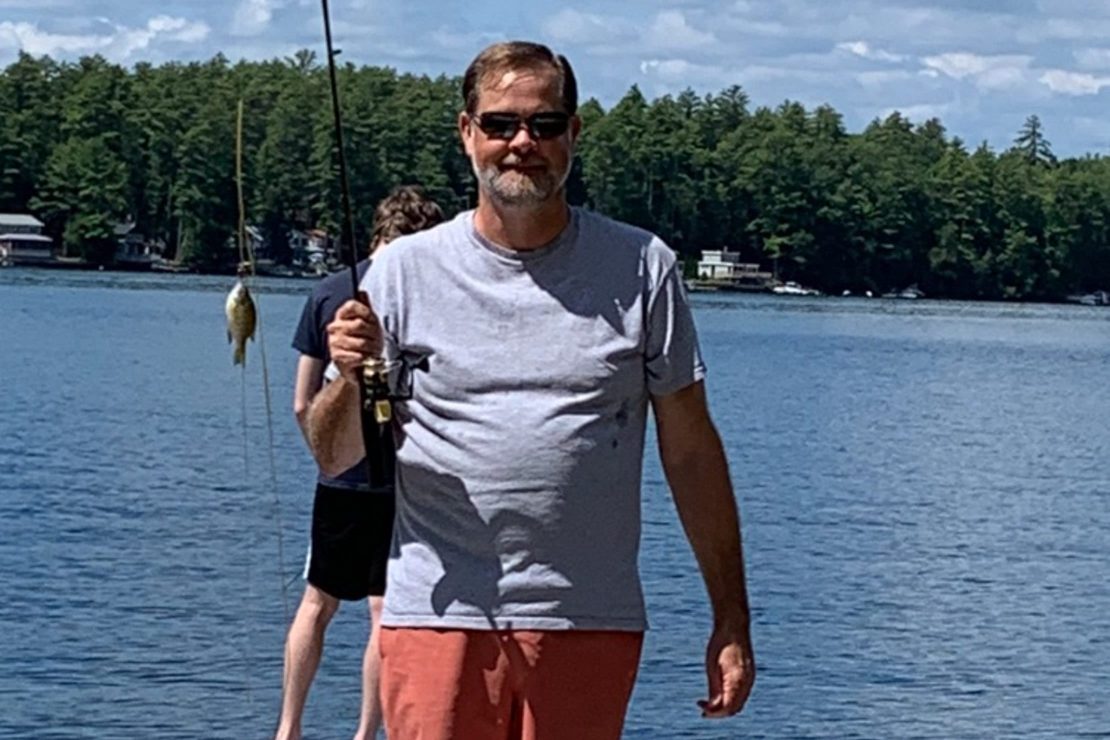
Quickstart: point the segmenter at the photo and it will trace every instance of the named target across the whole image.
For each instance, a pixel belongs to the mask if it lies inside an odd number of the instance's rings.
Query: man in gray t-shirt
[[[483,629],[538,629],[643,630],[646,625],[637,566],[640,526],[640,484],[648,396],[665,396],[699,382],[704,372],[673,252],[649,233],[575,208],[556,239],[532,251],[505,249],[482,236],[470,211],[439,227],[401,240],[375,263],[363,283],[385,331],[387,357],[410,367],[426,360],[426,369],[411,374],[412,399],[399,404],[398,485],[403,491],[383,616],[384,626]]]
[[[343,469],[360,458],[356,382],[362,359],[382,355],[401,369],[405,398],[396,404],[397,511],[383,618],[382,689],[387,732],[398,737],[532,737],[619,738],[646,624],[638,568],[641,466],[648,405],[656,416],[661,455],[675,502],[705,579],[715,619],[707,657],[709,699],[699,702],[706,717],[739,712],[751,688],[754,672],[737,512],[719,437],[708,415],[702,380],[705,373],[675,256],[655,235],[566,205],[564,186],[581,122],[575,114],[577,88],[568,62],[540,45],[512,42],[483,50],[466,72],[459,129],[479,183],[479,207],[429,231],[401,239],[371,267],[363,283],[372,305],[345,303],[330,328],[330,352],[343,382],[332,383],[309,414],[314,451],[324,471]]]

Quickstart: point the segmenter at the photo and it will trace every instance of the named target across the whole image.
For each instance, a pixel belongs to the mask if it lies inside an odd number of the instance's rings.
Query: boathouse
[[[53,262],[55,257],[54,244],[51,238],[41,233],[45,225],[35,217],[24,214],[0,214],[0,265],[26,265],[47,264]]]

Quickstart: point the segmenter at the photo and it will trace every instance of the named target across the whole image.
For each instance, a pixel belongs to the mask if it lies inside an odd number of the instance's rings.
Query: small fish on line
[[[240,278],[236,283],[228,295],[226,303],[227,327],[228,341],[234,345],[233,354],[233,365],[245,365],[246,351],[246,344],[248,339],[253,340],[257,321],[256,309],[249,291]]]

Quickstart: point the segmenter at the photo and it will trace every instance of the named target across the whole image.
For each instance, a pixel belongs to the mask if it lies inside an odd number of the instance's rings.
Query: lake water
[[[724,723],[701,720],[694,702],[705,693],[702,663],[709,611],[653,452],[646,460],[642,567],[652,626],[626,728],[627,738],[1110,738],[1110,308],[694,295],[713,411],[725,442],[742,508],[759,679],[744,714]],[[289,412],[295,357],[288,344],[309,282],[259,281],[263,341],[251,346],[245,377],[230,362],[222,311],[229,278],[48,272],[0,269],[0,727],[0,738],[262,738],[272,731],[278,708],[285,615],[299,600],[314,468]],[[306,717],[306,738],[348,738],[357,723],[360,657],[368,626],[361,605],[347,605],[334,622]],[[264,343],[273,405],[273,446],[269,441],[260,349]]]

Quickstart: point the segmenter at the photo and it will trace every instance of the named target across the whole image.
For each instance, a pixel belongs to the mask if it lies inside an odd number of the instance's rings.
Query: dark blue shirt
[[[336,312],[341,305],[352,298],[351,274],[346,269],[326,276],[317,284],[306,302],[291,345],[302,354],[321,360],[326,363],[330,362],[330,355],[328,351],[326,327],[333,319]],[[365,461],[361,462],[336,478],[319,473],[318,480],[321,484],[334,488],[369,491]],[[369,258],[358,262],[357,268],[360,281],[365,274],[370,264]]]

